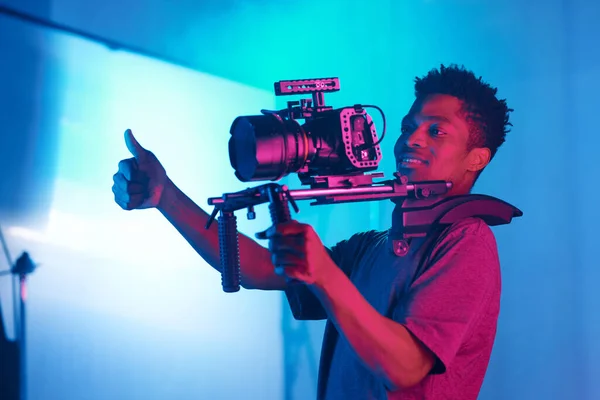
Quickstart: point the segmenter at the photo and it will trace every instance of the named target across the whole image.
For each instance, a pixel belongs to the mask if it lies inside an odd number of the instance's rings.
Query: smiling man
[[[243,286],[248,289],[281,290],[285,292],[294,316],[299,319],[327,319],[319,372],[318,399],[343,399],[476,399],[484,378],[494,341],[499,311],[501,281],[497,247],[492,231],[481,219],[466,218],[440,231],[434,230],[426,237],[413,240],[407,252],[395,252],[395,240],[402,231],[402,210],[397,206],[390,219],[391,229],[384,231],[368,231],[355,234],[327,249],[310,226],[294,221],[274,226],[256,237],[269,240],[269,248],[265,249],[250,238],[240,234],[240,263]],[[398,171],[409,177],[410,181],[447,180],[454,184],[450,195],[468,194],[479,175],[492,159],[508,131],[510,110],[504,100],[497,99],[496,90],[462,67],[442,67],[416,80],[415,87],[416,100],[403,120],[401,133],[394,149]],[[176,187],[154,155],[139,144],[128,129],[125,142],[134,157],[120,162],[113,187],[116,202],[124,209],[156,207],[210,265],[219,270],[218,228],[204,229],[209,216]],[[275,273],[274,265],[283,266],[280,274]],[[301,282],[288,285],[286,277]]]
[[[496,99],[497,90],[484,83],[470,72],[455,66],[448,68],[442,66],[440,70],[433,70],[424,78],[416,80],[415,89],[416,100],[402,122],[401,135],[395,146],[395,154],[398,171],[408,176],[410,181],[441,179],[453,182],[452,195],[469,193],[478,176],[490,161],[505,139],[506,129],[510,124],[507,117],[511,110],[507,108],[505,101]]]
[[[491,229],[479,218],[466,218],[441,231],[432,230],[427,237],[413,241],[407,254],[394,252],[394,240],[402,234],[402,211],[399,206],[394,210],[389,231],[359,233],[337,244],[324,256],[321,243],[310,226],[294,223],[278,226],[267,233],[275,264],[289,265],[287,275],[304,282],[306,286],[288,286],[286,293],[295,316],[300,319],[328,318],[321,359],[319,389],[319,399],[477,399],[485,374],[495,337],[499,308],[501,283],[499,259],[495,239]],[[454,183],[448,195],[464,195],[470,192],[479,175],[489,163],[504,140],[510,124],[506,102],[496,98],[496,90],[462,67],[442,67],[415,81],[415,102],[403,119],[400,136],[395,146],[397,169],[411,181],[444,180]],[[302,254],[305,259],[298,261],[294,254]],[[298,247],[298,237],[307,239]]]

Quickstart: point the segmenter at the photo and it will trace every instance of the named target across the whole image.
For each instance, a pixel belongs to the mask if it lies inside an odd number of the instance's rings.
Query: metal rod
[[[20,335],[20,325],[19,308],[20,304],[17,295],[17,287],[16,278],[12,274],[13,263],[7,243],[3,233],[2,227],[0,225],[0,240],[8,265],[9,271],[11,275],[12,296],[13,308],[13,318],[14,334],[17,342],[19,341]]]
[[[392,186],[370,186],[366,187],[346,188],[309,189],[292,190],[288,193],[296,200],[300,200],[323,196],[362,194],[375,194],[390,193],[395,190]],[[414,185],[406,185],[407,192],[414,189]]]
[[[365,194],[377,194],[392,193],[395,189],[391,186],[365,186],[367,187],[344,188],[305,189],[291,190],[289,191],[289,195],[295,200],[300,200],[311,199],[317,197],[340,195]],[[210,198],[209,200],[209,204],[222,204],[231,199],[238,197],[243,198],[248,196],[245,194],[232,193],[222,197]],[[413,190],[415,185],[406,185],[407,191]],[[253,197],[260,198],[260,194],[256,193]]]
[[[21,374],[20,379],[20,400],[27,400],[27,364],[26,341],[26,299],[27,293],[26,278],[26,274],[24,273],[19,276],[19,287],[20,309],[20,314],[19,318],[20,324],[20,334],[19,338],[20,346],[20,370]]]

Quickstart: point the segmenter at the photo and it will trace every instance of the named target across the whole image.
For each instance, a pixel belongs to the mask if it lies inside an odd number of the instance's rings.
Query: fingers
[[[132,195],[135,194],[141,194],[146,193],[148,189],[145,183],[128,181],[123,174],[119,173],[115,173],[113,177],[113,181],[116,188],[122,192],[127,193]]]
[[[269,251],[302,251],[303,248],[306,242],[305,238],[303,234],[298,234],[296,235],[287,235],[285,236],[281,235],[271,236],[269,239]]]
[[[114,195],[114,200],[122,209],[127,210],[131,210],[140,207],[147,197],[146,193],[136,194],[130,194],[119,189],[115,183],[112,188]]]
[[[292,254],[274,253],[271,257],[271,261],[273,265],[277,268],[283,268],[304,267],[305,263],[304,257],[298,257]]]
[[[294,221],[288,222],[276,224],[264,231],[256,234],[256,238],[269,240],[269,251],[271,254],[271,260],[275,268],[275,273],[281,276],[285,276],[289,278],[304,282],[311,282],[311,268],[308,257],[311,237],[312,228],[308,225]]]
[[[125,140],[127,148],[137,161],[141,163],[145,161],[148,156],[148,151],[141,146],[134,136],[131,130],[127,129],[125,132]]]
[[[298,221],[292,220],[292,221],[281,223],[276,224],[272,226],[265,231],[256,233],[255,236],[258,239],[270,239],[274,237],[280,236],[284,236],[305,235],[310,227],[308,225],[299,223]]]
[[[284,276],[293,280],[300,281],[301,283],[302,279],[302,275],[299,271],[297,267],[293,266],[275,266],[274,270],[276,274],[280,276]]]
[[[293,244],[282,242],[284,243],[275,243],[272,239],[269,244],[269,251],[274,255],[281,256],[282,258],[286,258],[293,259],[295,262],[299,260],[304,260],[306,257],[306,253],[303,244]]]
[[[291,222],[278,224],[272,226],[266,230],[255,234],[256,238],[269,240],[268,250],[275,256],[279,255],[283,257],[292,257],[300,260],[305,258],[306,251],[305,250],[306,239],[305,228],[298,229],[296,226],[302,225],[295,221]]]
[[[130,210],[140,207],[149,196],[148,181],[148,177],[136,168],[132,166],[135,161],[134,159],[123,160],[119,164],[119,171],[113,175],[113,184],[112,189],[115,201],[123,210]]]
[[[136,161],[133,157],[129,159],[121,160],[118,165],[118,173],[122,174],[127,181],[139,183],[147,183],[149,179],[148,175],[143,171],[139,169]]]
[[[303,253],[299,255],[296,251],[288,252],[279,251],[275,253],[272,253],[271,259],[272,263],[275,267],[275,272],[280,275],[284,274],[289,275],[293,273],[297,273],[301,271],[305,270],[306,262],[305,256]]]
[[[305,245],[306,241],[303,234],[299,234],[295,235],[279,235],[271,236],[269,240],[269,251],[271,254],[271,260],[276,269],[276,273],[281,274],[288,272],[292,268],[297,268],[306,264],[306,252]]]

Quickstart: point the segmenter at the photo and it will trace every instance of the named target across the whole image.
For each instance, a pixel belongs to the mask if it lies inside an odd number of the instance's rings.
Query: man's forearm
[[[340,332],[347,340],[363,363],[377,376],[381,378],[390,391],[412,386],[416,384],[431,370],[434,360],[433,356],[416,340],[404,326],[383,316],[371,306],[345,274],[338,268],[330,268],[330,274],[320,283],[310,287],[321,301],[329,316]]]
[[[188,242],[201,257],[215,269],[220,270],[220,263],[218,227],[216,222],[208,229],[204,228],[210,216],[178,188],[172,181],[168,180],[163,193],[158,209]],[[242,286],[247,289],[282,290],[286,287],[284,278],[275,274],[268,249],[261,246],[252,239],[240,233],[239,241],[240,266],[242,278]]]

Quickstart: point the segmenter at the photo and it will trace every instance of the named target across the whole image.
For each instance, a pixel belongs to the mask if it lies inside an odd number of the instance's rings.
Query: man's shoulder
[[[387,231],[375,230],[367,230],[363,231],[357,232],[353,234],[346,240],[341,242],[348,242],[356,245],[360,243],[366,245],[371,245],[380,241],[381,240],[386,238],[388,233]]]
[[[477,217],[467,217],[453,223],[446,229],[445,234],[446,237],[467,237],[471,236],[485,240],[491,240],[495,241],[495,237],[493,232],[489,225],[482,219]]]
[[[495,236],[491,228],[483,219],[476,217],[468,217],[453,223],[444,229],[438,238],[436,247],[460,247],[468,249],[472,247],[481,250],[485,249],[492,253],[497,253],[498,250]]]
[[[387,235],[387,231],[371,230],[367,230],[355,233],[346,239],[339,241],[329,248],[330,254],[337,259],[341,259],[342,257],[356,261],[360,259],[365,255],[376,250],[386,243]]]

